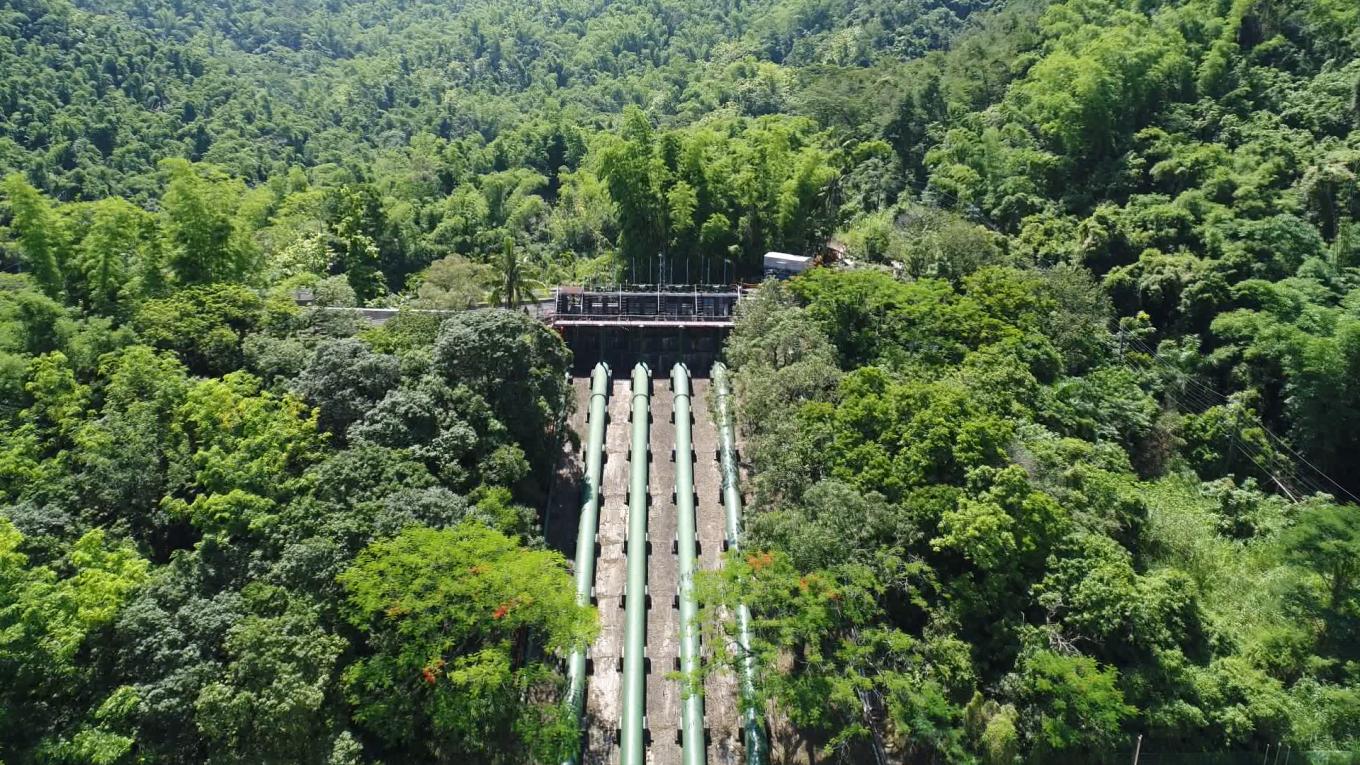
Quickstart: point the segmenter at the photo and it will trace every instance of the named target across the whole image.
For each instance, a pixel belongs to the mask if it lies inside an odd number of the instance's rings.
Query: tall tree
[[[19,250],[24,264],[36,284],[49,297],[59,300],[65,291],[64,274],[69,255],[69,237],[65,225],[51,203],[19,174],[12,174],[4,180],[3,189],[7,198],[14,228],[18,233]]]
[[[636,279],[646,273],[656,273],[648,270],[666,246],[666,206],[664,192],[667,176],[666,167],[657,154],[654,131],[646,115],[639,109],[633,107],[624,112],[621,142],[606,149],[601,156],[602,174],[608,185],[610,195],[618,209],[620,228],[620,249],[624,259],[630,263]]]
[[[330,196],[330,247],[336,253],[333,267],[346,276],[359,301],[366,302],[387,292],[387,282],[383,270],[385,256],[379,242],[385,238],[386,223],[381,208],[381,203],[371,185],[346,185]]]
[[[125,200],[112,198],[95,202],[90,228],[81,242],[77,262],[83,280],[82,288],[92,310],[109,316],[126,309],[125,300],[130,301],[142,286],[132,281],[146,272],[142,262],[144,242],[151,227],[150,215]]]
[[[368,635],[371,653],[344,670],[344,683],[356,708],[355,719],[396,749],[444,763],[476,761],[495,763],[550,761],[563,756],[577,737],[576,722],[545,688],[560,682],[548,661],[515,657],[518,642],[525,639],[552,655],[588,644],[597,629],[594,608],[575,605],[564,561],[559,553],[524,549],[510,539],[475,522],[464,522],[448,530],[410,527],[394,538],[371,545],[340,578],[348,594],[350,623]]]
[[[257,264],[253,249],[238,230],[234,215],[244,190],[242,182],[227,178],[220,170],[177,159],[163,161],[162,166],[169,179],[160,203],[166,218],[166,234],[170,245],[168,266],[180,285],[248,281],[253,275]]]
[[[517,250],[513,238],[506,236],[498,254],[491,263],[496,275],[496,281],[489,294],[490,300],[494,303],[499,303],[507,309],[516,308],[533,296],[535,288],[544,288],[543,283],[530,275],[530,264],[526,257]]]
[[[81,651],[90,649],[89,640],[113,621],[122,605],[147,578],[148,564],[129,546],[113,544],[103,531],[89,531],[75,542],[59,569],[30,563],[28,556],[19,550],[24,538],[7,518],[0,516],[0,754],[8,759],[36,749],[58,755],[52,759],[112,763],[132,749],[133,739],[102,729],[95,720],[71,719],[68,705],[91,692],[97,666],[82,657]],[[78,758],[83,751],[104,755],[105,760]]]

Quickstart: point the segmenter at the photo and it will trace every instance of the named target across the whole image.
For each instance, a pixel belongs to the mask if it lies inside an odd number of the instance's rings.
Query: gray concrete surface
[[[648,585],[651,598],[647,628],[647,654],[650,661],[650,673],[647,684],[647,720],[650,736],[647,758],[649,765],[670,765],[681,762],[681,749],[677,742],[681,710],[680,682],[667,676],[677,670],[679,623],[675,600],[678,580],[678,559],[674,546],[678,524],[674,499],[675,465],[672,459],[675,434],[672,392],[667,370],[654,370],[652,406],[651,446],[653,461],[649,479],[651,498],[648,527],[653,550],[648,569]]]
[[[620,671],[624,621],[623,597],[626,580],[627,491],[629,472],[629,427],[630,385],[626,371],[622,375],[616,370],[608,408],[610,420],[606,429],[605,455],[601,484],[602,497],[596,569],[596,600],[600,615],[601,632],[590,652],[592,671],[587,683],[586,706],[588,726],[585,762],[589,765],[613,765],[619,758],[616,736],[620,717],[621,676]]]

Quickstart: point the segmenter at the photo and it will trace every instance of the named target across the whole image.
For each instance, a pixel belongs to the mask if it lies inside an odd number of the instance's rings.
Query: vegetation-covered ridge
[[[49,279],[36,271],[0,277],[4,428],[0,446],[0,757],[11,763],[550,761],[575,740],[575,724],[559,705],[556,655],[589,642],[596,630],[594,608],[576,606],[565,559],[543,548],[538,517],[572,403],[565,378],[570,354],[558,336],[522,313],[494,310],[461,313],[442,322],[430,314],[405,314],[374,330],[329,307],[355,305],[355,294],[344,277],[310,278],[317,307],[299,309],[288,282],[264,293],[228,279],[251,279],[250,261],[233,258],[231,245],[211,254],[212,206],[191,203],[160,231],[146,213],[115,199],[94,204],[89,230]],[[62,231],[59,215],[16,180],[10,185],[12,206],[36,205],[21,244],[29,254],[42,250],[37,233]],[[180,236],[203,237],[198,259],[158,261],[150,255]],[[109,284],[101,256],[130,256]]]
[[[1287,741],[1295,750],[1352,750],[1357,732],[1355,626],[1360,514],[1322,495],[1292,502],[1260,473],[1287,464],[1247,439],[1266,441],[1239,404],[1189,405],[1183,375],[1108,333],[1109,306],[1091,277],[1070,267],[1041,272],[989,265],[954,285],[932,278],[906,283],[872,272],[821,272],[764,288],[747,303],[727,351],[734,366],[753,497],[745,550],[707,583],[712,646],[724,646],[725,612],[743,600],[753,610],[761,693],[810,750],[854,762],[872,759],[875,746],[900,761],[934,757],[946,762],[1111,762],[1127,760],[1137,733],[1147,753],[1259,752]],[[719,650],[711,670],[737,659]]]
[[[828,71],[859,71],[874,61],[887,66],[947,43],[988,0],[808,3],[784,0],[732,3],[525,3],[484,0],[462,4],[415,3],[165,4],[23,0],[0,5],[0,174],[20,173],[37,189],[60,203],[122,197],[154,210],[169,180],[165,160],[201,162],[251,187],[243,199],[218,200],[240,211],[249,251],[302,268],[347,274],[363,302],[411,287],[407,278],[452,255],[432,276],[422,302],[431,307],[457,307],[489,296],[496,278],[481,262],[516,275],[491,297],[504,299],[556,279],[621,278],[656,280],[656,247],[676,250],[676,279],[727,271],[759,272],[750,262],[766,249],[814,247],[840,216],[832,181],[840,170],[872,158],[870,174],[855,187],[872,196],[893,195],[879,167],[892,163],[887,145],[843,146],[793,115],[817,114],[825,100],[804,85]],[[663,128],[697,128],[653,138],[622,114],[640,106]],[[622,248],[629,260],[599,259]]]
[[[522,166],[529,152],[547,163],[539,170],[550,177],[567,161],[573,133],[598,126],[628,105],[640,105],[676,124],[691,123],[715,111],[757,116],[793,110],[803,69],[854,67],[919,55],[952,39],[968,15],[993,4],[992,0],[899,0],[888,2],[779,0],[586,2],[482,0],[456,4],[375,0],[219,3],[126,2],[118,0],[6,0],[0,22],[0,167],[27,171],[37,185],[63,199],[93,199],[116,194],[143,198],[153,187],[157,160],[173,156],[215,163],[254,184],[299,165],[326,175],[378,172],[412,143],[446,142],[457,172],[468,150],[495,144],[499,171]]]
[[[479,311],[444,323],[413,313],[372,331],[327,308],[387,302],[453,310],[491,302],[514,306],[555,279],[654,278],[657,247],[677,273],[736,275],[771,247],[815,247],[842,217],[829,188],[854,156],[793,107],[804,67],[891,61],[944,44],[979,3],[463,3],[126,4],[23,0],[0,4],[0,322],[0,577],[0,760],[7,762],[557,762],[574,733],[557,704],[557,655],[593,634],[588,610],[574,607],[561,559],[542,551],[538,518],[568,401],[561,341],[522,316]],[[867,150],[885,167],[892,152],[879,141]],[[292,295],[305,288],[315,307],[298,309]]]

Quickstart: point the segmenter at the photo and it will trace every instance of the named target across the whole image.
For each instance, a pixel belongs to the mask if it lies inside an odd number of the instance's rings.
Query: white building
[[[812,258],[785,253],[771,251],[764,254],[763,269],[767,275],[780,276],[789,276],[803,272],[810,267]]]

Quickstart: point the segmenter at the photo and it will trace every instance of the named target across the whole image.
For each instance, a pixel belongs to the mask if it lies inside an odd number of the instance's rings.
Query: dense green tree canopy
[[[339,579],[349,594],[352,623],[368,635],[375,654],[345,670],[344,686],[356,708],[355,719],[393,745],[414,750],[422,746],[439,762],[459,762],[468,760],[545,761],[562,755],[576,735],[575,724],[560,705],[525,706],[519,700],[555,676],[551,668],[536,661],[522,666],[514,656],[515,642],[527,636],[549,652],[584,646],[594,635],[594,611],[575,604],[561,556],[545,551],[524,552],[512,539],[474,522],[443,530],[411,527],[390,541],[378,542],[364,551]],[[507,750],[506,739],[524,742],[522,751]]]
[[[0,752],[7,762],[363,762],[366,757],[506,761],[559,752],[571,733],[556,702],[558,667],[549,659],[526,667],[511,660],[513,640],[528,629],[551,659],[592,636],[594,611],[576,607],[561,557],[543,550],[535,506],[542,502],[561,413],[571,404],[561,385],[569,354],[556,336],[520,313],[463,314],[420,334],[395,325],[348,338],[322,309],[302,310],[238,284],[191,285],[127,308],[124,292],[112,295],[123,325],[55,303],[23,276],[4,293],[7,407],[0,448],[0,674]],[[440,371],[441,348],[503,348],[516,337],[515,368]],[[425,630],[391,629],[382,592],[422,593]],[[297,363],[273,366],[272,383],[240,367],[259,345],[296,348]],[[480,614],[477,648],[438,628],[460,608]],[[419,703],[407,691],[427,688],[419,670],[447,662],[448,691]],[[462,577],[434,581],[449,566],[487,571],[486,586],[473,601]],[[417,654],[422,662],[397,678],[386,671]],[[495,613],[506,602],[524,606],[503,618]]]
[[[1207,382],[1169,350],[1123,348],[1107,323],[1110,304],[1086,300],[1062,271],[991,267],[971,272],[956,286],[924,278],[903,282],[869,270],[823,270],[764,288],[745,305],[726,353],[735,367],[739,409],[752,475],[745,550],[705,584],[714,672],[732,662],[725,611],[744,601],[752,608],[761,697],[818,752],[858,761],[879,748],[952,762],[1110,761],[1142,733],[1146,751],[1249,751],[1288,740],[1297,748],[1346,748],[1355,743],[1354,648],[1338,636],[1355,631],[1357,510],[1341,482],[1306,500],[1300,492],[1331,480],[1238,403],[1207,399]],[[1071,344],[1069,321],[1095,328],[1099,342]],[[1321,697],[1331,704],[1325,714],[1309,712]]]

